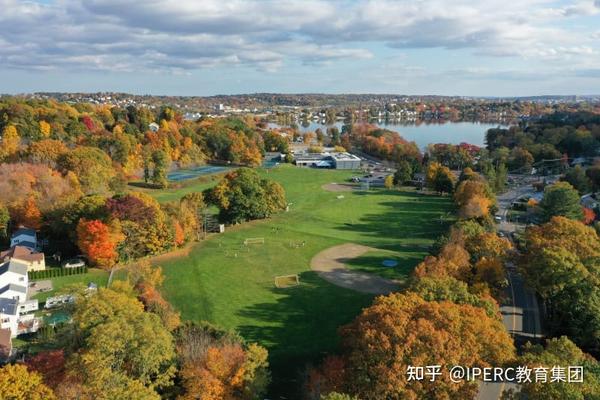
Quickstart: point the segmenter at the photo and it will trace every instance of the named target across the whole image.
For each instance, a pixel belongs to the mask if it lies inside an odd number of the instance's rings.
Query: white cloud
[[[595,16],[600,12],[600,0],[579,0],[563,5],[550,0],[488,0],[483,2],[430,0],[414,1],[371,0],[364,2],[312,0],[301,1],[145,0],[57,0],[48,4],[14,0],[0,0],[0,65],[10,68],[33,69],[65,69],[134,71],[150,70],[179,72],[225,65],[244,65],[267,71],[276,71],[291,63],[316,65],[375,57],[370,46],[378,42],[394,49],[424,48],[469,49],[473,54],[488,57],[515,57],[528,60],[542,59],[552,63],[591,65],[598,62],[598,34],[577,28],[577,18]]]

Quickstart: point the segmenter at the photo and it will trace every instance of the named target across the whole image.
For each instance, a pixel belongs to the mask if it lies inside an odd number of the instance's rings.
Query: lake
[[[464,142],[480,146],[485,146],[485,134],[488,129],[507,125],[499,124],[472,122],[444,122],[446,123],[432,122],[388,122],[382,121],[371,123],[386,129],[398,132],[401,136],[410,141],[415,141],[420,148],[424,148],[431,143],[446,143],[457,144]],[[326,125],[315,122],[310,122],[308,126],[303,126],[299,125],[299,131],[303,133],[308,132],[313,132],[318,128],[324,131],[329,127],[334,125]],[[339,122],[334,124],[341,130],[343,123]],[[272,123],[268,125],[272,127],[277,127],[277,124]]]

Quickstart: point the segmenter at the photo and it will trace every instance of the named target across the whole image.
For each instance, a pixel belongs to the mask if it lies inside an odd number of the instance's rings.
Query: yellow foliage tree
[[[51,132],[51,125],[47,122],[43,120],[41,120],[40,119],[39,124],[40,133],[43,138],[47,138],[50,136]]]
[[[38,373],[29,371],[25,366],[20,364],[12,365],[8,364],[0,369],[0,399],[5,400],[56,400],[56,397],[50,388],[43,383],[42,378]]]
[[[14,157],[19,150],[21,141],[20,137],[15,126],[13,125],[8,125],[3,129],[0,150],[0,159],[10,159]]]

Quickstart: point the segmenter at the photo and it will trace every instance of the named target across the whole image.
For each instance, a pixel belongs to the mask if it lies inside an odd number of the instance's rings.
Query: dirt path
[[[345,265],[348,260],[355,258],[371,250],[376,250],[370,247],[351,243],[341,245],[332,247],[321,252],[314,256],[311,262],[311,269],[317,272],[322,278],[335,285],[346,288],[365,293],[376,294],[388,294],[399,289],[399,285],[393,281],[380,277],[376,275],[349,270]]]
[[[322,189],[332,192],[346,192],[356,190],[360,188],[356,185],[351,184],[347,183],[328,183],[330,184],[326,184],[322,185]]]

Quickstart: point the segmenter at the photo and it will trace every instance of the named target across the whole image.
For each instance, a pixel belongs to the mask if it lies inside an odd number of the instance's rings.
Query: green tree
[[[248,168],[241,168],[227,174],[215,187],[205,192],[205,198],[211,203],[216,205],[220,211],[220,219],[225,222],[232,223],[237,223],[249,220],[266,218],[274,213],[285,209],[286,205],[284,189],[278,183],[265,179],[261,179],[257,172]]]
[[[405,160],[401,160],[396,167],[396,171],[393,176],[393,181],[395,185],[402,185],[407,182],[411,180],[413,175],[413,169],[411,163]]]
[[[506,186],[508,177],[508,170],[505,163],[500,163],[495,170],[495,176],[493,182],[493,186],[496,193],[500,193],[503,192]]]
[[[2,203],[0,203],[0,243],[7,239],[8,237],[8,226],[10,219],[10,215],[8,210],[6,206]]]
[[[567,182],[559,182],[546,187],[544,191],[544,197],[540,204],[545,220],[548,221],[555,216],[563,216],[570,219],[579,220],[583,219],[583,213],[578,192]]]
[[[547,339],[546,346],[527,344],[524,348],[523,354],[520,358],[520,365],[527,365],[534,370],[545,368],[549,377],[547,382],[532,382],[521,385],[521,395],[525,395],[528,400],[574,399],[596,399],[600,397],[600,364],[592,357],[584,353],[572,342],[567,337]],[[575,366],[583,366],[583,383],[554,382],[550,383],[551,369],[556,366],[564,367]]]
[[[507,163],[510,170],[519,170],[522,172],[528,172],[531,170],[534,159],[531,153],[525,149],[520,147],[516,147],[511,150]]]
[[[409,288],[409,291],[414,292],[427,301],[448,301],[458,304],[468,304],[477,307],[483,308],[490,317],[495,318],[499,318],[499,308],[495,301],[491,298],[484,298],[470,292],[468,284],[449,276],[447,277],[425,277],[415,280]]]
[[[584,169],[578,165],[566,171],[563,180],[569,183],[582,195],[589,192],[591,188],[591,183],[589,179],[586,175]]]
[[[151,156],[152,162],[154,166],[151,178],[151,181],[160,188],[164,188],[168,186],[167,175],[168,160],[168,156],[165,151],[161,150],[155,150]]]

